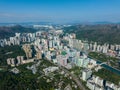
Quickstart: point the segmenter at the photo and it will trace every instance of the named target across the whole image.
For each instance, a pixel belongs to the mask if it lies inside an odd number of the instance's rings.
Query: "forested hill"
[[[120,44],[120,24],[110,24],[108,25],[76,25],[69,27],[65,27],[64,30],[65,32],[70,33],[76,33],[77,39],[81,39],[91,41],[95,41],[103,43],[119,44]]]
[[[14,36],[16,32],[21,33],[25,33],[32,32],[30,33],[36,32],[36,29],[30,28],[28,28],[18,25],[14,26],[8,26],[10,27],[6,26],[1,26],[0,29],[0,39],[5,38],[7,38],[11,36]]]

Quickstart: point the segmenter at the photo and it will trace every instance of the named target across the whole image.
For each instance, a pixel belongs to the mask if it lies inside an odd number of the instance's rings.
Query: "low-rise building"
[[[59,69],[59,67],[51,67],[53,66],[49,67],[44,69],[43,70],[45,74],[46,75],[51,72],[53,72]]]
[[[97,76],[93,75],[92,78],[95,83],[96,84],[102,87],[103,87],[103,81],[105,81],[101,78]]]
[[[16,67],[10,70],[10,71],[15,74],[18,74],[20,72],[19,69],[17,69]]]
[[[87,82],[86,86],[91,90],[95,90],[95,83],[90,81],[87,81]]]

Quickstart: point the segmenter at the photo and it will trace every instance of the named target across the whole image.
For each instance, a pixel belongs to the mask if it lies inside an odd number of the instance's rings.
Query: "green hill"
[[[106,25],[76,25],[69,27],[65,27],[64,30],[65,33],[76,33],[77,40],[78,39],[79,39],[91,41],[95,41],[103,43],[120,44],[120,25],[118,24],[110,24]]]
[[[32,32],[30,33],[36,32],[36,29],[30,28],[28,28],[18,25],[14,26],[8,26],[10,27],[6,26],[1,26],[0,29],[0,39],[3,38],[7,38],[11,36],[14,36],[16,32],[21,33],[28,33]]]

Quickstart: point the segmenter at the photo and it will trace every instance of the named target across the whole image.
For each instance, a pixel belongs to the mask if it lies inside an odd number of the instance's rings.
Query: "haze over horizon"
[[[0,23],[5,22],[39,22],[43,21],[52,22],[70,22],[74,21],[79,22],[93,22],[104,21],[115,22],[119,22],[120,20],[120,10],[119,12],[120,4],[120,0],[0,0]]]

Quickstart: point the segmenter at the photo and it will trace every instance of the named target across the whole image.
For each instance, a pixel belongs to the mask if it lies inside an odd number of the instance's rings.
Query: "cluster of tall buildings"
[[[85,72],[83,70],[83,74],[84,73],[87,75],[88,75],[89,78],[87,78],[87,76],[86,77],[87,79],[86,80],[87,84],[85,85],[91,90],[120,90],[120,89],[119,85],[115,85],[114,83],[107,81],[106,80],[99,77],[100,76],[94,76],[96,75],[91,76],[91,72],[89,71]],[[82,76],[85,77],[85,75]],[[83,79],[84,79],[84,78],[83,77]]]
[[[15,33],[15,36],[13,37],[11,37],[7,39],[0,39],[0,46],[3,47],[6,45],[10,45],[8,46],[13,45],[20,45],[20,33]]]
[[[97,43],[97,42],[88,43],[87,41],[80,41],[82,40],[67,38],[69,37],[71,36],[69,36],[65,39],[69,41],[69,43],[70,47],[71,47],[75,48],[79,50],[90,51],[104,53],[111,56],[120,56],[120,45],[114,44],[116,45],[106,44],[106,43],[102,45]]]
[[[7,64],[11,66],[13,66],[23,64],[24,56],[18,56],[15,58],[8,58],[7,60]]]
[[[34,41],[37,37],[38,36],[42,35],[41,34],[41,32],[37,31],[39,32],[31,33],[15,33],[15,36],[11,37],[10,36],[7,40],[6,38],[4,39],[0,39],[0,47],[3,47],[7,45],[9,46],[14,45],[21,45],[23,43],[30,43]]]
[[[67,42],[67,38],[75,39],[76,35],[75,34],[71,34],[69,35],[70,37],[65,36],[64,35],[62,39],[60,36],[61,33],[58,33],[57,29],[56,31],[52,30],[52,34],[51,32],[47,33],[47,35],[47,37],[45,38],[40,38],[44,36],[44,34],[46,35],[45,33],[43,34],[42,32],[40,36],[40,37],[35,40],[34,42],[35,48],[38,53],[39,50],[41,54],[47,59],[53,61],[53,62],[63,66],[67,66],[69,61],[70,62],[71,62],[75,64],[80,67],[87,67],[89,62],[90,62],[90,59],[88,58],[87,57],[85,54],[75,49],[71,46],[70,45],[68,40]]]
[[[32,58],[32,52],[31,45],[29,44],[24,44],[22,47],[25,52],[27,59]]]
[[[21,34],[17,33],[16,34],[14,38],[10,37],[10,43],[14,44],[12,45],[20,44],[20,42],[31,42],[28,44],[22,44],[22,47],[25,52],[27,59],[28,60],[24,60],[22,56],[18,56],[15,60],[15,58],[8,58],[7,61],[8,65],[15,66],[17,61],[17,65],[26,63],[33,62],[35,58],[39,60],[43,58],[48,60],[52,61],[52,62],[64,67],[69,68],[75,65],[79,67],[85,68],[82,73],[82,80],[86,81],[87,82],[86,86],[92,90],[103,90],[104,84],[104,80],[99,77],[95,76],[92,76],[92,69],[97,69],[95,70],[101,69],[99,65],[98,65],[96,61],[88,57],[85,53],[85,52],[90,51],[99,52],[108,54],[113,55],[120,54],[120,45],[113,45],[107,44],[101,45],[97,44],[97,42],[92,43],[88,43],[88,42],[76,39],[76,35],[74,33],[70,34],[67,34],[63,35],[63,31],[61,30],[50,30],[49,32],[41,31],[39,31],[35,33],[28,33],[20,35]],[[106,90],[112,90],[108,88],[110,87],[111,88],[113,87],[112,85],[114,84],[108,84],[110,83],[106,82],[106,86],[108,89]],[[114,85],[114,87],[119,87],[116,89],[112,89],[115,90],[120,90],[120,87]],[[0,46],[2,46],[7,45],[0,42]],[[40,26],[35,26],[36,28]],[[34,69],[34,67],[30,67],[33,69]],[[33,55],[34,54],[36,55]]]
[[[81,79],[86,82],[86,86],[91,90],[120,90],[120,86],[119,85],[115,85],[114,83],[104,80],[106,79],[101,78],[98,76],[92,74],[92,70],[89,68],[85,68],[84,70],[83,68],[82,75]]]
[[[105,44],[101,45],[97,44],[97,42],[94,43],[89,45],[91,47],[88,49],[92,50],[90,51],[99,52],[107,54],[111,56],[120,56],[120,45],[115,45]]]
[[[38,31],[34,33],[15,33],[15,36],[11,37],[10,36],[7,40],[6,38],[4,39],[0,39],[0,46],[3,47],[7,45],[10,45],[8,46],[13,45],[19,45],[23,43],[29,42],[29,43],[34,41],[40,37],[41,37],[42,34],[43,38],[46,37],[47,37],[48,33],[47,35],[46,32],[42,31]],[[61,34],[63,31],[62,30],[58,30],[54,33],[57,34]],[[54,32],[54,30],[51,30],[50,33],[53,31]],[[50,41],[50,45],[52,42],[53,41]]]
[[[13,66],[15,66],[15,58],[8,58],[7,60],[7,64]]]

